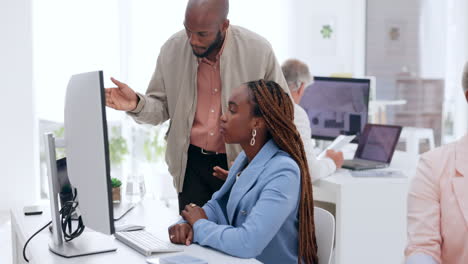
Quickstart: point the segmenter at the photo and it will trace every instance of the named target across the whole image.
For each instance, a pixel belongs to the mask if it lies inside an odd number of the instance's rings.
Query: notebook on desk
[[[367,124],[362,135],[354,157],[352,160],[345,160],[342,167],[353,170],[360,170],[384,168],[390,165],[393,155],[401,133],[402,127],[400,126],[387,125]]]

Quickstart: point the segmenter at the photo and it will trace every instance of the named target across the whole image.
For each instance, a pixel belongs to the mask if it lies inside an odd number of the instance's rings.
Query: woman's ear
[[[257,129],[258,130],[264,130],[266,127],[266,123],[264,119],[265,118],[259,117],[254,117],[253,124],[253,128]]]

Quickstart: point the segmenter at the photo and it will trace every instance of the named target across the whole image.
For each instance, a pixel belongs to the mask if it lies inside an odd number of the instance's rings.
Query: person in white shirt
[[[310,122],[306,112],[299,104],[300,101],[306,89],[312,82],[312,77],[306,64],[296,59],[289,59],[283,63],[282,70],[291,93],[292,98],[295,103],[295,123],[303,142],[310,170],[311,177],[313,182],[326,177],[335,172],[337,168],[341,168],[344,159],[342,152],[337,152],[332,150],[328,150],[324,159],[318,160],[313,150],[314,148],[314,143],[311,137],[312,133],[311,132]]]
[[[312,136],[309,118],[305,111],[299,104],[302,97],[307,86],[312,83],[312,77],[306,64],[303,63],[297,60],[289,59],[282,66],[282,70],[290,91],[294,105],[294,122],[303,142],[304,147],[312,180],[314,182],[329,176],[336,171],[337,168],[341,168],[344,160],[342,152],[337,152],[332,150],[328,150],[324,159],[318,160],[313,150],[314,148],[314,143],[311,137]],[[222,178],[226,178],[229,172],[218,166],[213,167],[213,175]]]

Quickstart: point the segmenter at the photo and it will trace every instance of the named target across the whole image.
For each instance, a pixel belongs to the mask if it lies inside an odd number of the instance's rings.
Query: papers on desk
[[[323,151],[319,154],[317,158],[319,159],[323,159],[326,155],[327,150],[331,149],[335,151],[339,151],[345,146],[351,142],[356,136],[354,135],[344,136],[346,135],[340,135]]]

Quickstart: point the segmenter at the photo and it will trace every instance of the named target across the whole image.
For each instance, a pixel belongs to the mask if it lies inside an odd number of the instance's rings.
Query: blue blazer
[[[224,184],[203,207],[208,218],[199,220],[194,225],[194,242],[204,246],[208,246],[237,257],[246,258],[255,258],[264,263],[297,263],[298,247],[298,214],[300,191],[300,170],[296,162],[285,152],[280,149],[273,140],[269,140],[245,169],[241,171],[247,164],[248,160],[244,152],[241,152],[235,161]],[[236,175],[241,172],[240,178],[236,182]]]

